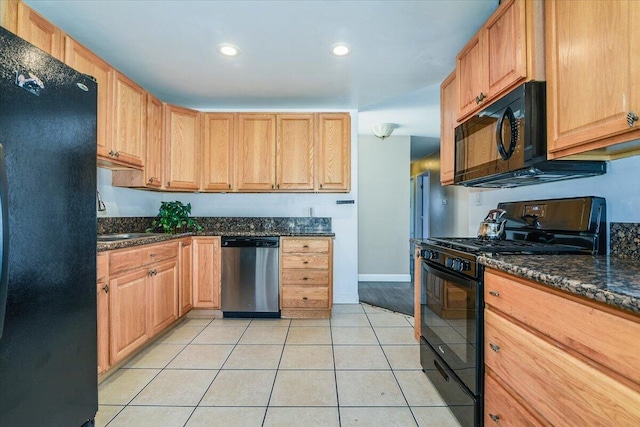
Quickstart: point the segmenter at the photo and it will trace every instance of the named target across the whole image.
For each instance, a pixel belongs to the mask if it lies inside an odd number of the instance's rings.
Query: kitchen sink
[[[146,238],[160,236],[165,235],[162,233],[115,233],[109,234],[98,235],[97,238],[98,243],[105,243],[126,240],[142,238]]]

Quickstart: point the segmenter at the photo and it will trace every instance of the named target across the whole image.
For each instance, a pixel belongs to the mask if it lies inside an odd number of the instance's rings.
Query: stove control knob
[[[471,266],[469,261],[467,261],[461,260],[460,267],[460,268],[458,271],[464,272],[462,271],[467,271],[471,270]]]
[[[462,271],[462,261],[459,259],[457,258],[453,260],[453,265],[452,267],[454,271]]]
[[[438,252],[430,250],[423,250],[422,253],[422,257],[423,259],[434,260],[438,258]]]
[[[447,258],[445,264],[446,267],[449,268],[454,268],[454,259],[452,258]]]

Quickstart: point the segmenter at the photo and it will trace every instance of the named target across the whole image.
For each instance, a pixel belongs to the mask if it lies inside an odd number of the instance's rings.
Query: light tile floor
[[[193,426],[279,426],[424,426],[443,427],[459,425],[431,383],[421,370],[418,345],[413,338],[412,317],[363,304],[334,305],[332,319],[319,320],[257,319],[207,319],[191,316],[152,344],[103,382],[99,389],[99,409],[96,426],[151,426],[156,427]]]

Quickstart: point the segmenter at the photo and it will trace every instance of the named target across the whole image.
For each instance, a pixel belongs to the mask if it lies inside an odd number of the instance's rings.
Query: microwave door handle
[[[514,114],[510,107],[507,107],[497,123],[496,130],[496,142],[498,151],[502,159],[506,161],[510,158],[515,150],[518,138],[518,125]],[[510,135],[509,148],[505,149],[503,138],[503,130],[505,119],[507,120],[510,128]]]

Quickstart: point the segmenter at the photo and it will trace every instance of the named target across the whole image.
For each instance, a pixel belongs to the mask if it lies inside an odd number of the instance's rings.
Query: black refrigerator
[[[2,260],[0,276],[0,426],[52,426],[68,427],[92,425],[98,406],[97,379],[96,274],[96,143],[97,84],[89,77],[79,73],[0,27],[0,201],[2,216],[0,230]]]

